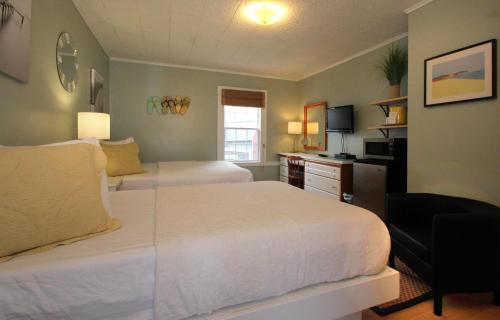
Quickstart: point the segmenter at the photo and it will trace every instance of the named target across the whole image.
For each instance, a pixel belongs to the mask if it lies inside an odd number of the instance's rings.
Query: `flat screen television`
[[[327,108],[327,132],[353,133],[354,133],[354,122],[353,105],[348,105],[344,106],[340,106]]]

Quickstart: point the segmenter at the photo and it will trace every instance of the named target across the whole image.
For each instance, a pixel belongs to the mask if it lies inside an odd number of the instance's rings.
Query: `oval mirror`
[[[60,81],[64,89],[69,92],[73,92],[76,86],[77,82],[78,60],[78,50],[74,48],[74,45],[71,40],[70,33],[64,32],[60,34],[57,42],[56,57],[57,69]]]

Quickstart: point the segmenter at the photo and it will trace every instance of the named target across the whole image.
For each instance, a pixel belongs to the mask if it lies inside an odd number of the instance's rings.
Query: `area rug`
[[[377,306],[373,307],[372,310],[379,315],[383,316],[412,306],[429,299],[433,297],[431,287],[424,282],[407,266],[403,262],[396,258],[395,261],[395,269],[400,272],[400,296],[399,298]]]

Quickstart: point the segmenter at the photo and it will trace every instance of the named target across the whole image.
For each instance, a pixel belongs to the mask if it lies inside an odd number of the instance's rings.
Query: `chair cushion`
[[[430,261],[430,249],[432,234],[432,229],[417,225],[418,226],[413,226],[399,225],[389,224],[389,231],[392,239],[397,241],[420,258],[425,261]]]

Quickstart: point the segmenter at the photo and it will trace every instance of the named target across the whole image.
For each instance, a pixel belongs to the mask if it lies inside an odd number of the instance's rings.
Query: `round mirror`
[[[65,90],[69,92],[73,92],[76,86],[77,81],[78,61],[78,50],[74,48],[74,46],[71,40],[69,33],[65,32],[60,34],[57,43],[56,55],[57,69],[60,81]]]

